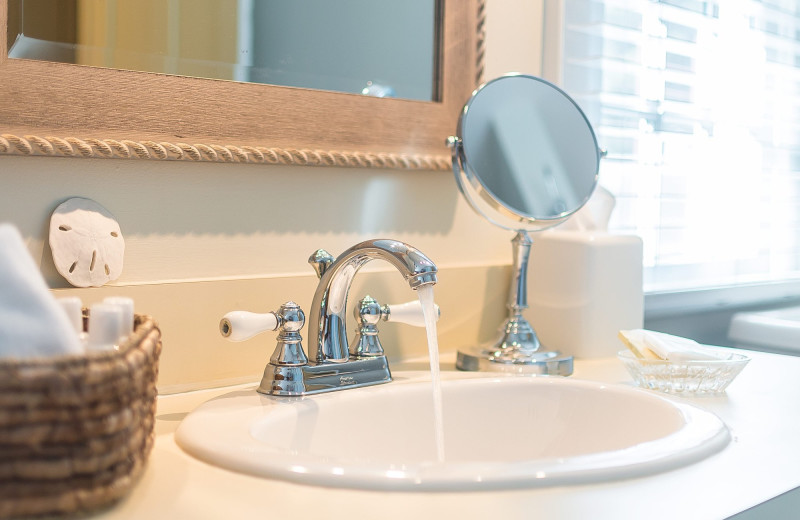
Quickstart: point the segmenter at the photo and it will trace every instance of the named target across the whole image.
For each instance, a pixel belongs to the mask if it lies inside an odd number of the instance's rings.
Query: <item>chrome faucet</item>
[[[289,302],[276,313],[261,315],[236,311],[227,314],[219,325],[222,335],[236,341],[246,339],[265,330],[280,330],[275,351],[266,367],[258,391],[265,394],[286,396],[310,394],[383,383],[391,381],[391,375],[385,355],[372,352],[362,356],[356,348],[351,354],[348,344],[346,325],[346,311],[348,294],[355,275],[363,265],[374,259],[382,259],[395,267],[404,277],[412,289],[437,283],[437,268],[430,259],[412,246],[395,240],[380,239],[363,242],[352,247],[336,258],[320,248],[308,260],[319,276],[319,283],[314,295],[308,321],[308,339],[312,356],[308,360],[303,351],[299,331],[306,317],[295,303]]]
[[[348,342],[345,327],[345,313],[348,294],[354,276],[363,265],[374,259],[384,259],[399,270],[409,284],[410,288],[415,290],[422,285],[435,284],[437,280],[437,269],[433,262],[418,250],[404,243],[393,240],[380,239],[363,242],[352,247],[340,255],[336,260],[324,250],[320,249],[310,256],[309,262],[315,269],[320,279],[312,304],[309,320],[309,340],[314,342],[317,362],[345,362],[349,360]]]

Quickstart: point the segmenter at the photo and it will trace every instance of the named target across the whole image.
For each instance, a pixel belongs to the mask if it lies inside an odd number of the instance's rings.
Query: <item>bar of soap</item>
[[[641,329],[633,329],[631,330],[620,330],[618,334],[620,339],[636,357],[643,359],[658,359],[670,361],[698,361],[723,359],[726,357],[719,354],[711,348],[703,346],[693,340],[660,332]]]

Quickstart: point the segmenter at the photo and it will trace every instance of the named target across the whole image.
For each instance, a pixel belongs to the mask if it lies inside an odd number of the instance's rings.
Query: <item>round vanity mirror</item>
[[[591,195],[597,182],[600,154],[595,135],[584,113],[568,95],[553,84],[533,76],[515,74],[500,77],[479,87],[466,104],[459,120],[457,131],[458,153],[454,158],[454,168],[460,167],[456,174],[462,192],[479,213],[500,226],[514,230],[538,230],[553,226],[563,221],[585,204]]]
[[[508,306],[510,314],[497,341],[488,347],[458,352],[457,367],[466,370],[506,370],[567,375],[572,372],[572,358],[542,349],[535,332],[521,314],[526,307],[526,270],[531,241],[527,232],[545,229],[563,222],[588,201],[596,186],[601,155],[594,132],[582,109],[562,90],[541,78],[519,74],[510,74],[488,82],[477,89],[466,104],[458,121],[457,134],[447,140],[452,149],[454,172],[461,192],[477,212],[498,226],[518,232],[512,242],[514,250],[514,273]]]

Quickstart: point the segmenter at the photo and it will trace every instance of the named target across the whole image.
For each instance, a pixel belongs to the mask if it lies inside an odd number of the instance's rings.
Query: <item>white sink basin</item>
[[[279,398],[263,396],[252,390],[234,392],[207,402],[187,416],[176,433],[176,441],[187,453],[212,464],[248,474],[319,485],[386,490],[456,490],[513,488],[593,482],[651,474],[695,462],[723,448],[731,439],[726,427],[714,414],[648,391],[571,379],[539,377],[457,379],[443,382],[445,460],[437,460],[430,381],[404,381],[304,398]]]

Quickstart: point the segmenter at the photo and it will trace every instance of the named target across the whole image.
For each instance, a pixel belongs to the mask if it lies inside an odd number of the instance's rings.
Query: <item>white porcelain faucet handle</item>
[[[256,313],[245,311],[232,311],[224,315],[220,323],[220,332],[228,340],[237,342],[249,339],[260,333],[267,331],[273,331],[277,329],[279,324],[279,320],[276,314],[272,312],[266,313]]]
[[[415,300],[400,304],[389,304],[385,306],[389,311],[388,315],[385,319],[390,322],[396,322],[418,327],[425,327],[425,322],[422,307],[419,300]],[[439,306],[435,304],[436,314],[436,320],[437,322],[441,314]]]

